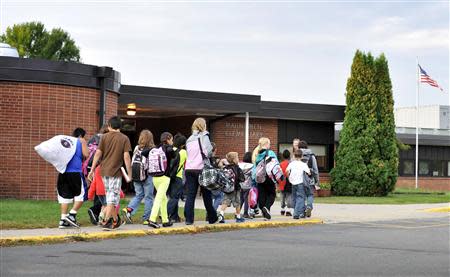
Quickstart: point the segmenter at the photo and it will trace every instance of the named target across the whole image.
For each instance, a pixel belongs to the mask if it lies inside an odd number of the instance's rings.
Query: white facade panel
[[[448,111],[449,106],[432,105],[434,106],[423,106],[419,107],[419,128],[444,129],[450,128],[445,126],[450,124],[450,120],[448,120],[446,124],[442,109],[442,108],[446,108],[446,115],[449,116]],[[395,123],[397,127],[405,127],[416,128],[416,107],[406,107],[404,108],[397,108],[394,113],[395,117]]]

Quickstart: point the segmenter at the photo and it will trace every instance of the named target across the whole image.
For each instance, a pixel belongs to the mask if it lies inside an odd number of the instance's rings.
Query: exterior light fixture
[[[136,114],[136,104],[132,103],[131,103],[127,105],[127,110],[126,112],[128,116],[135,116]]]

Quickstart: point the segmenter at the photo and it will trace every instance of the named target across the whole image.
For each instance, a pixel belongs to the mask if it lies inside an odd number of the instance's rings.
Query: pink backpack
[[[164,175],[167,168],[167,157],[162,147],[157,147],[159,148],[154,148],[150,150],[148,158],[148,174],[151,176],[159,177]]]
[[[248,198],[248,203],[251,209],[252,207],[252,209],[256,208],[257,204],[258,196],[258,191],[256,187],[252,187],[249,191]]]

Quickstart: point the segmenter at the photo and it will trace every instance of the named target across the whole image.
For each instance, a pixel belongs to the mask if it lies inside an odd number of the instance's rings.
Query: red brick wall
[[[245,118],[232,117],[214,122],[211,126],[211,140],[216,143],[218,156],[223,157],[229,152],[234,151],[239,153],[239,157],[241,161],[245,151]],[[251,118],[250,116],[249,145],[249,151],[252,151],[258,144],[259,137],[268,137],[271,141],[271,149],[277,153],[278,149],[278,121],[275,119],[267,119]]]
[[[30,199],[56,199],[56,194],[55,190],[57,173],[55,169],[36,154],[33,147],[41,142],[59,134],[70,134],[77,126],[86,129],[88,139],[98,130],[98,119],[99,91],[95,89],[58,85],[11,82],[0,82],[0,128],[2,132],[0,139],[0,150],[2,154],[2,160],[0,164],[0,197],[10,197]],[[117,93],[108,93],[107,102],[107,117],[117,114],[118,98]]]
[[[450,178],[440,177],[419,177],[418,182],[418,184],[419,188],[428,190],[445,191],[450,191]],[[397,188],[415,188],[415,177],[398,177],[396,185]]]

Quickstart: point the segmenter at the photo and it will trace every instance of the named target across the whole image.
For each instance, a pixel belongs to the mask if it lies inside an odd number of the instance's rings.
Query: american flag
[[[438,88],[442,91],[444,90],[439,86],[437,82],[430,77],[426,72],[425,69],[424,71],[420,65],[418,65],[420,70],[420,79],[421,83],[427,83],[432,86]]]

